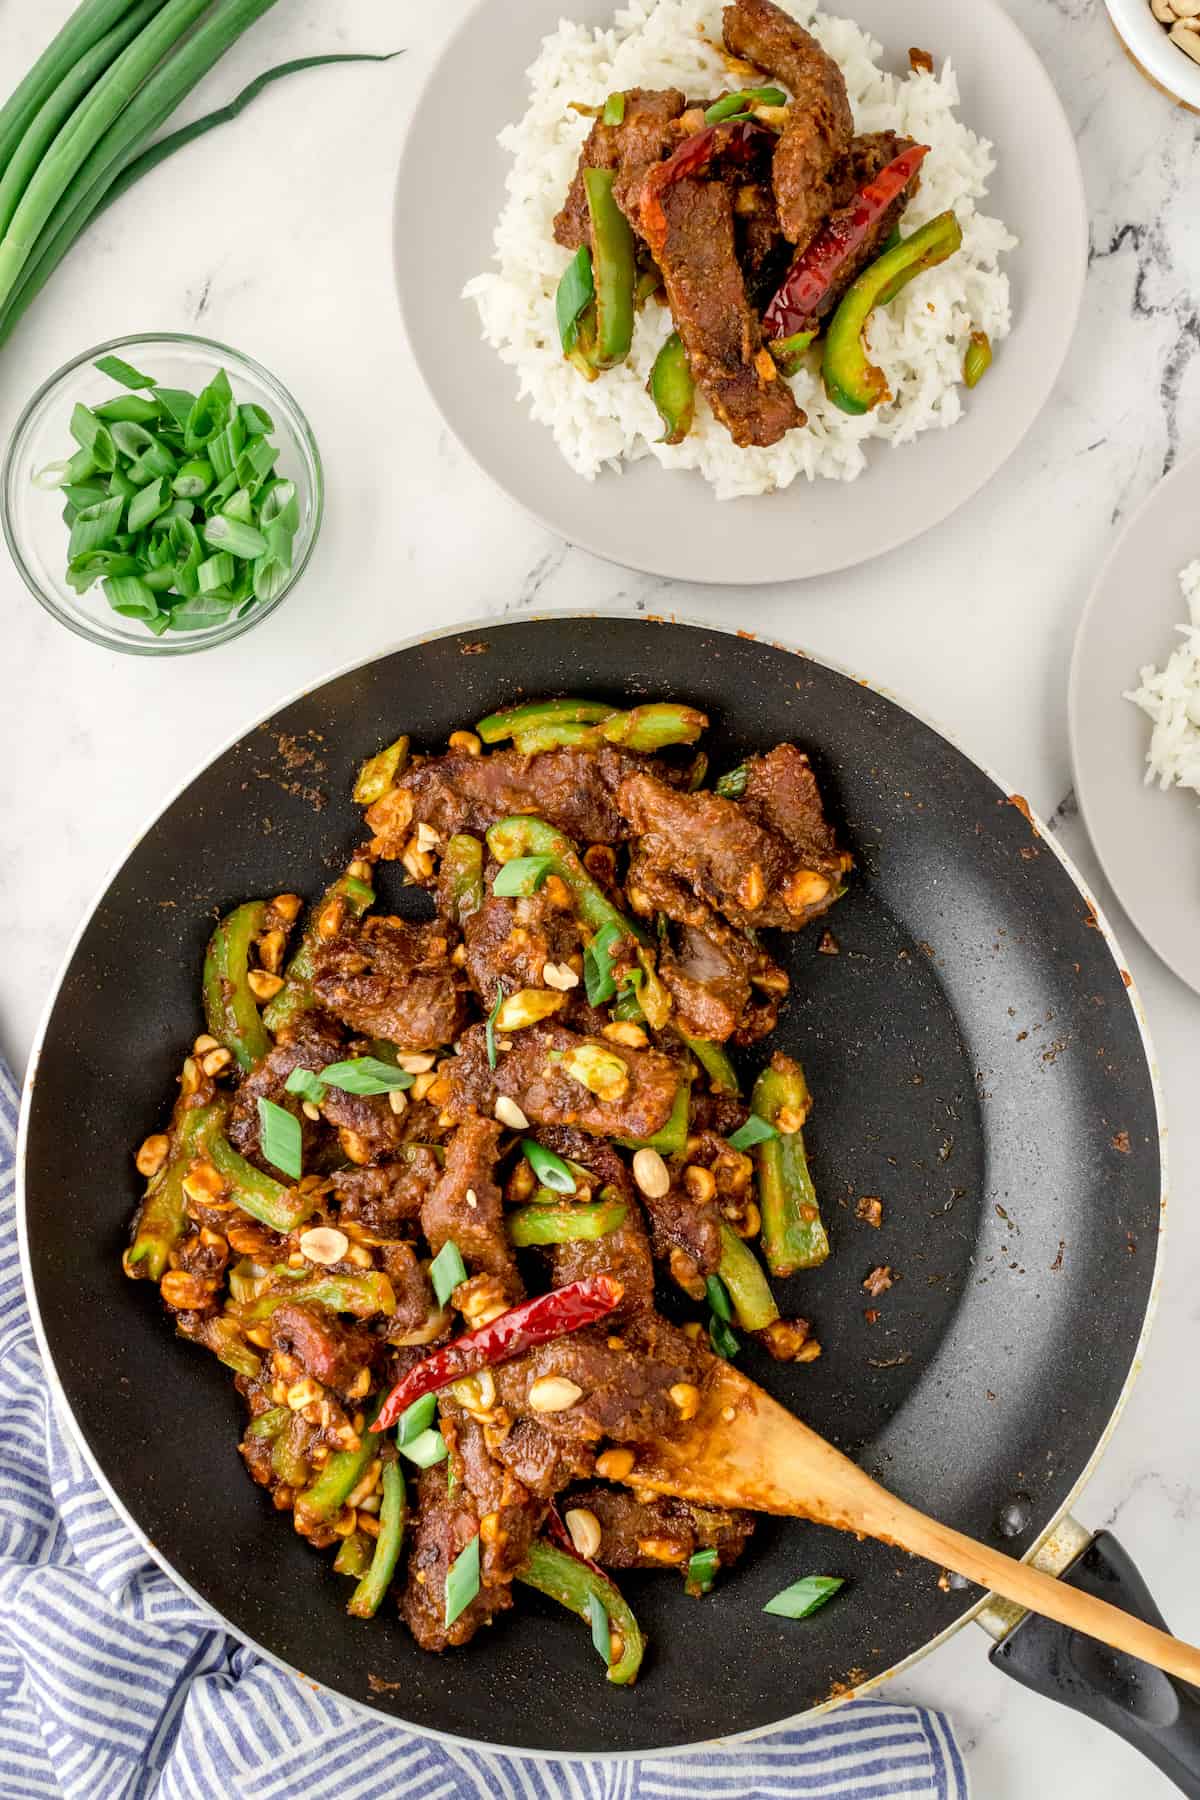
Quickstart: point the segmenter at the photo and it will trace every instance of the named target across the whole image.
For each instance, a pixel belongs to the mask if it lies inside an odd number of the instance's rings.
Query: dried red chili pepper
[[[917,143],[896,157],[817,233],[810,245],[795,259],[764,315],[764,331],[768,339],[787,338],[803,329],[847,263],[915,175],[930,147]]]
[[[430,1392],[599,1320],[615,1309],[624,1294],[622,1284],[605,1274],[567,1284],[510,1309],[492,1322],[462,1336],[427,1357],[396,1384],[383,1403],[373,1428],[378,1432],[390,1428],[410,1405]]]
[[[742,165],[751,162],[766,146],[774,143],[776,135],[770,128],[752,120],[736,120],[710,126],[688,137],[670,157],[649,170],[643,182],[638,201],[638,212],[643,233],[652,249],[666,241],[667,224],[661,198],[664,191],[678,182],[704,173],[717,157]]]

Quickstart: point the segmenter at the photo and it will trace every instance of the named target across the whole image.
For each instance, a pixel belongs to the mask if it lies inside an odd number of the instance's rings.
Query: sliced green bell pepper
[[[718,1271],[731,1301],[737,1323],[745,1330],[760,1331],[780,1317],[779,1310],[758,1259],[747,1243],[738,1236],[727,1223],[721,1222],[722,1255]]]
[[[949,210],[936,217],[868,266],[856,279],[839,304],[826,333],[822,370],[827,395],[842,411],[858,415],[871,410],[889,396],[885,375],[869,360],[862,336],[874,307],[888,303],[914,277],[944,261],[962,245],[962,230],[954,213]]]
[[[362,1577],[347,1607],[348,1614],[361,1618],[373,1617],[384,1599],[396,1572],[404,1536],[407,1509],[405,1480],[399,1461],[386,1462],[382,1475],[382,1498],[379,1516],[379,1532],[369,1570]]]
[[[671,445],[679,444],[688,434],[694,421],[695,407],[695,383],[686,351],[678,332],[672,332],[664,342],[655,359],[648,382],[648,390],[664,426],[664,435],[659,441]]]
[[[596,329],[596,365],[605,370],[625,361],[631,345],[634,320],[634,292],[637,274],[634,236],[630,225],[613,196],[614,170],[591,168],[584,170],[584,184],[591,224],[593,278],[595,287]]]
[[[620,1654],[609,1664],[607,1679],[614,1684],[627,1685],[635,1680],[644,1655],[644,1640],[634,1615],[615,1584],[603,1572],[574,1555],[541,1539],[535,1539],[531,1544],[526,1561],[517,1572],[517,1579],[552,1598],[588,1623],[591,1619],[590,1596],[597,1599],[607,1615],[611,1627],[621,1635]]]
[[[258,900],[238,907],[219,923],[208,946],[203,971],[203,998],[208,1032],[230,1051],[242,1069],[247,1071],[268,1054],[273,1045],[248,984],[249,955],[255,938],[261,933],[266,904]]]
[[[801,1129],[767,1138],[754,1146],[762,1224],[762,1243],[769,1269],[777,1276],[788,1276],[801,1269],[819,1266],[829,1255],[830,1247],[808,1166]],[[800,1065],[780,1056],[757,1077],[752,1096],[752,1113],[775,1126],[784,1107],[803,1116],[809,1110],[809,1093]]]

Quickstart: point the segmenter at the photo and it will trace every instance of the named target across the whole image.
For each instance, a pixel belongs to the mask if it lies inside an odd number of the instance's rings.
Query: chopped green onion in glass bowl
[[[305,569],[318,535],[324,503],[321,460],[308,423],[290,393],[262,367],[234,350],[194,336],[155,334],[114,340],[80,354],[42,386],[25,409],[9,444],[0,483],[0,509],[6,542],[23,580],[47,611],[72,630],[98,644],[134,654],[185,654],[241,636],[281,603]]]

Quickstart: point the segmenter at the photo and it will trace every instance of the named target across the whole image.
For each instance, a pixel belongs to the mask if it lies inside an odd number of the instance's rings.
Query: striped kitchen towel
[[[732,1800],[965,1800],[968,1789],[961,1757],[947,1721],[926,1709],[866,1699],[802,1727],[725,1749],[598,1763],[503,1758],[419,1735],[349,1706],[240,1645],[172,1584],[114,1512],[51,1403],[24,1300],[15,1236],[14,1157],[18,1095],[0,1063],[0,1800],[430,1800],[663,1800],[700,1794]]]

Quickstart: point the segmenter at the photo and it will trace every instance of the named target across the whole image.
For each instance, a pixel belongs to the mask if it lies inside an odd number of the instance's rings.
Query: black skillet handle
[[[989,1653],[991,1662],[1023,1685],[1105,1725],[1145,1755],[1191,1800],[1200,1800],[1200,1691],[1133,1657],[1031,1613]],[[1060,1579],[1067,1584],[1108,1601],[1162,1629],[1169,1629],[1133,1562],[1113,1535],[1100,1531]]]

